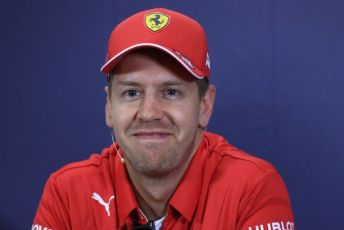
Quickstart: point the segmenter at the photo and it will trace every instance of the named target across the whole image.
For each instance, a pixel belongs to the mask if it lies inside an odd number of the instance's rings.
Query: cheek
[[[121,129],[121,130],[125,129],[129,126],[136,116],[137,110],[136,106],[132,105],[130,106],[113,103],[112,106],[111,112],[112,114],[112,122],[114,129]]]
[[[182,130],[193,129],[198,126],[199,120],[199,108],[192,103],[185,103],[184,105],[176,108],[172,108],[170,109],[170,113],[173,118],[172,118],[179,127]]]

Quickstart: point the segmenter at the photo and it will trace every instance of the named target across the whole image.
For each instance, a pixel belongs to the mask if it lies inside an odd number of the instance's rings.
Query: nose
[[[137,118],[141,120],[142,121],[151,121],[158,120],[162,119],[163,115],[163,106],[159,99],[160,98],[155,95],[148,95],[146,94],[142,99],[138,109]]]

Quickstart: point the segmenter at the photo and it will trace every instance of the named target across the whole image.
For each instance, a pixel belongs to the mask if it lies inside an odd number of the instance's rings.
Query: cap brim
[[[169,48],[159,45],[152,43],[140,43],[142,44],[137,44],[129,47],[119,52],[113,57],[104,64],[101,68],[101,72],[107,75],[111,72],[114,67],[124,55],[138,49],[148,47],[155,48],[165,52],[166,53],[170,55],[174,58],[188,71],[195,77],[199,79],[201,79],[205,77],[205,75],[200,69],[195,66],[191,64],[189,64],[184,60],[183,60],[182,56],[177,54],[176,52]]]

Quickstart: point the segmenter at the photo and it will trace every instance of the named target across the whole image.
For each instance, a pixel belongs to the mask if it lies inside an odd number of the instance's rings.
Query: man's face
[[[183,67],[173,59],[160,51],[150,50],[132,52],[125,56],[116,66],[116,70],[112,82],[111,98],[107,97],[106,114],[107,125],[113,129],[117,140],[123,152],[127,162],[133,170],[151,177],[160,177],[179,169],[189,162],[201,139],[202,127],[206,127],[211,114],[214,95],[214,89],[211,85],[204,97],[200,99],[196,82]]]

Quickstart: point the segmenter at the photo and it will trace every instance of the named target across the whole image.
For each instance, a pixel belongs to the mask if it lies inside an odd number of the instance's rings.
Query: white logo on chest
[[[102,198],[102,197],[95,192],[92,194],[92,198],[97,201],[99,202],[99,204],[103,205],[106,211],[108,216],[110,216],[110,214],[109,205],[112,199],[114,199],[114,195],[113,195],[110,197],[108,202],[106,203]]]

